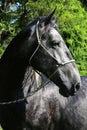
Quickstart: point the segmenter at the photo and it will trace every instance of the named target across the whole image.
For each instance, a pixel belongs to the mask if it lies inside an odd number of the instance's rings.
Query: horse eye
[[[53,46],[59,46],[60,48],[61,41],[52,41],[51,44]]]

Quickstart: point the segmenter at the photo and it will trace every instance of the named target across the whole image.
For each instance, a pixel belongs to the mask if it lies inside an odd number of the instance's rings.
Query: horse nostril
[[[80,88],[80,83],[76,83],[76,85],[75,83],[71,89],[71,95],[74,95]]]
[[[73,93],[76,93],[80,88],[80,83],[76,83],[73,87],[72,91],[73,89]]]
[[[75,89],[78,90],[80,89],[80,83],[76,83],[75,85]]]

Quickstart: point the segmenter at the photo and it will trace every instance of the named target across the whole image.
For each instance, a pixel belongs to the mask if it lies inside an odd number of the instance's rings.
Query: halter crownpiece
[[[39,28],[38,30],[39,21],[37,21],[36,28],[36,33],[38,44],[38,45],[34,52],[31,56],[29,60],[30,65],[31,63],[31,61],[34,56],[38,50],[40,46],[54,59],[58,64],[58,66],[63,66],[70,63],[75,62],[75,60],[74,59],[64,62],[59,63],[58,61],[48,50],[41,42],[39,35]]]

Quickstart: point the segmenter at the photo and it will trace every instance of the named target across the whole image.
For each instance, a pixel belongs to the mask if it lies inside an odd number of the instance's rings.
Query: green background
[[[17,33],[21,30],[32,20],[39,16],[41,16],[48,15],[56,6],[56,11],[54,16],[57,20],[57,23],[60,30],[60,34],[61,34],[63,38],[70,50],[72,54],[75,59],[80,72],[80,75],[87,75],[87,5],[87,0],[45,0],[14,0],[7,1],[5,0],[1,0],[0,3],[0,58],[1,56],[12,39]]]

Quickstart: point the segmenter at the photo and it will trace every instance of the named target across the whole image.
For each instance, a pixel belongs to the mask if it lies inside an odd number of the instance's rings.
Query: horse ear
[[[54,15],[56,8],[43,20],[41,23],[42,27],[44,25],[45,26],[50,23],[51,20],[53,15]]]

